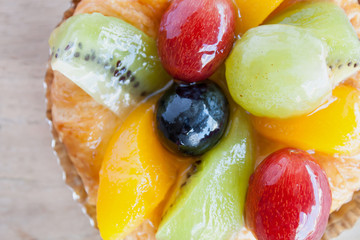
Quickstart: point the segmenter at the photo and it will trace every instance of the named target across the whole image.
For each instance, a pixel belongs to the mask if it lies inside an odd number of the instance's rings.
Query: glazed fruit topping
[[[360,111],[359,107],[360,101],[360,91],[350,86],[340,85],[333,90],[333,98],[328,102],[310,114],[298,117],[286,119],[279,119],[260,117],[252,117],[254,127],[260,133],[268,138],[285,144],[288,146],[304,149],[310,149],[329,154],[353,155],[359,153],[360,149]]]
[[[317,2],[313,3],[303,2],[295,5],[269,22],[265,25],[250,29],[237,42],[229,57],[226,61],[226,76],[230,92],[235,101],[253,115],[274,118],[288,118],[307,114],[313,111],[330,98],[333,88],[360,69],[360,43],[355,31],[343,10],[334,4],[326,2]]]
[[[237,19],[237,30],[241,33],[245,33],[249,29],[257,26],[261,24],[269,15],[273,11],[285,0],[250,0],[252,1],[246,0],[234,0],[237,6],[239,11],[240,18]]]
[[[213,82],[208,81],[204,82],[191,84],[175,83],[165,93],[159,101],[156,114],[158,132],[164,143],[170,150],[188,155],[200,155],[204,153],[217,143],[223,134],[227,125],[229,114],[229,109],[227,100],[221,89]]]
[[[158,206],[166,197],[168,192],[175,181],[177,170],[174,163],[178,157],[166,150],[158,140],[153,122],[155,103],[151,99],[142,104],[132,112],[122,125],[119,130],[115,132],[107,148],[100,174],[100,181],[97,205],[97,219],[102,238],[105,240],[122,239],[133,231],[142,224],[145,219],[151,219],[155,226],[162,214],[162,208]]]
[[[263,116],[275,118],[285,118],[305,114],[311,112],[330,96],[333,87],[333,83],[328,75],[328,68],[326,63],[327,51],[327,47],[322,41],[307,30],[302,28],[288,25],[272,24],[274,25],[265,25],[250,29],[235,45],[234,48],[226,62],[226,78],[231,95],[236,102],[252,114],[258,116]]]
[[[280,14],[277,15],[265,24],[286,24],[301,27],[307,29],[319,38],[326,42],[329,47],[329,51],[327,59],[328,66],[331,72],[330,76],[334,79],[335,83],[338,83],[360,70],[360,43],[357,35],[353,27],[343,9],[331,2],[321,1],[317,2],[305,1],[297,3]]]
[[[52,33],[49,42],[53,55],[51,63],[52,69],[61,73],[80,87],[96,101],[108,108],[119,116],[127,115],[142,100],[150,94],[165,86],[170,79],[170,77],[163,68],[157,53],[156,41],[131,25],[117,18],[104,16],[98,13],[92,14],[82,14],[71,17]]]
[[[267,240],[292,240],[297,239],[316,240],[320,239],[324,232],[326,227],[331,205],[332,199],[331,193],[327,177],[319,165],[315,163],[313,157],[306,152],[300,150],[287,148],[277,151],[266,158],[256,169],[254,173],[250,178],[248,191],[246,199],[245,212],[246,224],[258,239]]]
[[[204,80],[209,77],[224,60],[230,51],[234,40],[234,34],[235,24],[233,4],[230,0],[174,0],[162,18],[159,31],[158,42],[158,49],[161,60],[166,70],[173,76],[178,79],[189,82]]]
[[[156,236],[156,240],[228,240],[242,228],[243,224],[243,214],[245,202],[246,190],[248,186],[248,180],[253,170],[253,166],[255,161],[252,128],[247,114],[241,107],[233,107],[231,113],[231,121],[229,122],[228,131],[217,145],[201,157],[202,161],[197,167],[197,171],[190,178],[187,183],[183,188],[181,193],[172,206],[167,212],[162,221]]]

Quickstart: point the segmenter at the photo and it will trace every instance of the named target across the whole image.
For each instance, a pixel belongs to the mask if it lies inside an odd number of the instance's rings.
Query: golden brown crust
[[[105,148],[115,129],[122,122],[117,116],[109,110],[96,102],[91,97],[75,84],[59,72],[55,71],[50,96],[52,103],[53,126],[59,134],[59,137],[66,147],[68,153],[84,184],[86,191],[89,196],[89,203],[95,205],[99,180],[99,173],[104,155]]]
[[[93,0],[82,0],[77,7],[74,14],[87,13],[99,12],[105,15],[110,16],[116,17],[120,18],[136,27],[144,32],[150,36],[156,38],[162,14],[158,14],[165,11],[169,4],[169,0],[154,0],[150,1],[140,0],[107,0],[103,1]]]
[[[75,151],[79,148],[69,140],[64,140],[65,136],[70,136],[69,139],[72,139],[73,134],[70,128],[66,127],[66,116],[72,116],[64,112],[58,114],[65,109],[60,110],[58,99],[61,95],[67,92],[59,93],[60,89],[74,89],[78,92],[83,91],[77,89],[70,83],[58,76],[59,80],[55,80],[54,74],[49,65],[45,78],[47,106],[47,117],[52,128],[53,140],[53,147],[65,174],[67,184],[73,189],[77,196],[77,200],[83,205],[87,213],[94,222],[96,226],[96,211],[94,203],[95,194],[90,192],[90,198],[84,186],[87,177],[79,173],[84,166],[76,166],[79,159],[73,159],[78,157]],[[325,235],[322,239],[329,239],[337,236],[343,231],[352,227],[360,215],[360,192],[356,192],[353,197],[352,201],[342,206],[338,211],[331,214]],[[358,34],[360,33],[359,6],[355,0],[338,0],[337,2],[344,8],[350,17],[353,24],[359,27],[355,27]],[[73,15],[76,6],[81,0],[73,0],[73,3],[69,10],[65,12],[64,19]],[[100,108],[100,105],[89,99],[83,107],[87,104],[96,108]],[[135,233],[128,239],[140,239],[136,237],[139,234]],[[105,115],[110,119],[114,118],[111,115],[106,113]],[[355,76],[353,82],[358,82],[358,78]],[[62,116],[64,119],[58,118],[58,115]],[[142,239],[150,239],[149,235],[148,237]],[[100,109],[104,114],[105,110]],[[69,152],[74,150],[74,154]],[[93,155],[90,151],[88,154]],[[61,139],[59,135],[63,136]],[[56,101],[55,105],[53,100]],[[91,183],[92,180],[87,183]],[[242,238],[240,240],[246,240]],[[85,169],[90,166],[85,167]]]

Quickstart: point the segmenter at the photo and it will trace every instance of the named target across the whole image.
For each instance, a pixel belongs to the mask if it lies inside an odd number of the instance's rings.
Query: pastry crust
[[[50,96],[52,103],[52,107],[53,125],[66,148],[68,153],[82,180],[89,197],[89,203],[95,205],[97,192],[99,183],[99,173],[106,146],[116,128],[122,121],[116,115],[106,108],[96,102],[86,93],[79,87],[60,73],[55,70]]]
[[[85,208],[87,213],[96,225],[96,211],[95,203],[100,165],[105,146],[114,130],[121,121],[111,112],[96,102],[80,88],[59,73],[54,73],[49,65],[45,80],[47,107],[47,117],[52,128],[53,138],[53,147],[64,170],[67,184],[73,189],[77,199]],[[330,217],[326,232],[323,239],[329,239],[335,237],[345,230],[352,227],[360,215],[360,192],[355,192],[360,186],[360,157],[349,159],[342,159],[334,164],[324,161],[319,157],[319,162],[330,177],[331,189],[338,195],[340,200],[336,199],[333,209],[340,207],[339,211],[333,212]],[[333,0],[344,8],[360,38],[360,6],[356,0]],[[136,232],[128,236],[127,239],[154,239],[154,227],[149,223],[145,223]],[[73,0],[72,6],[64,15],[64,19],[73,15],[79,0]],[[242,234],[233,237],[240,240],[254,239],[245,228]],[[360,73],[346,81],[347,83],[359,87]],[[151,31],[146,30],[148,34],[152,35]],[[93,129],[87,133],[85,129]],[[350,202],[351,195],[355,193]],[[88,141],[89,137],[93,141]]]
[[[82,0],[77,7],[74,14],[89,13],[98,12],[102,13],[107,16],[111,16],[120,18],[136,27],[144,32],[151,37],[156,38],[161,18],[161,14],[157,14],[160,12],[164,12],[168,6],[170,1],[168,0],[153,0],[149,1],[141,0],[112,0],[102,1],[100,5],[98,0]]]

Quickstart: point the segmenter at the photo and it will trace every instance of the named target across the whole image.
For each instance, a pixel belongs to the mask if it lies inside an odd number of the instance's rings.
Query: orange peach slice
[[[97,206],[97,215],[98,223],[101,235],[104,240],[122,239],[142,224],[146,219],[150,219],[156,215],[160,215],[163,213],[159,209],[159,205],[163,202],[176,180],[177,170],[176,156],[166,150],[157,139],[154,124],[154,112],[155,106],[154,101],[148,101],[141,105],[131,113],[120,128],[113,136],[108,146],[104,159],[100,174],[100,181]]]
[[[273,11],[284,1],[282,0],[234,0],[238,8],[240,17],[238,20],[238,27],[237,25],[238,30],[241,34],[245,33],[249,29],[255,27],[261,24],[270,14]]]
[[[333,97],[330,101],[311,113],[305,116],[297,117],[286,119],[278,119],[255,117],[252,118],[255,129],[260,133],[270,139],[284,143],[286,145],[302,149],[311,149],[328,154],[341,154],[350,155],[358,153],[360,148],[360,91],[350,86],[341,85],[337,87],[333,92]]]

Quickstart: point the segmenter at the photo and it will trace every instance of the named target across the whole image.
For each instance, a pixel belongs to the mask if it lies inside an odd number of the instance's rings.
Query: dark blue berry
[[[165,93],[158,102],[156,116],[158,132],[165,146],[173,151],[182,153],[186,155],[200,155],[206,152],[218,142],[222,136],[226,128],[229,116],[229,109],[228,102],[224,94],[216,84],[209,81],[189,84],[178,83],[174,83]]]

